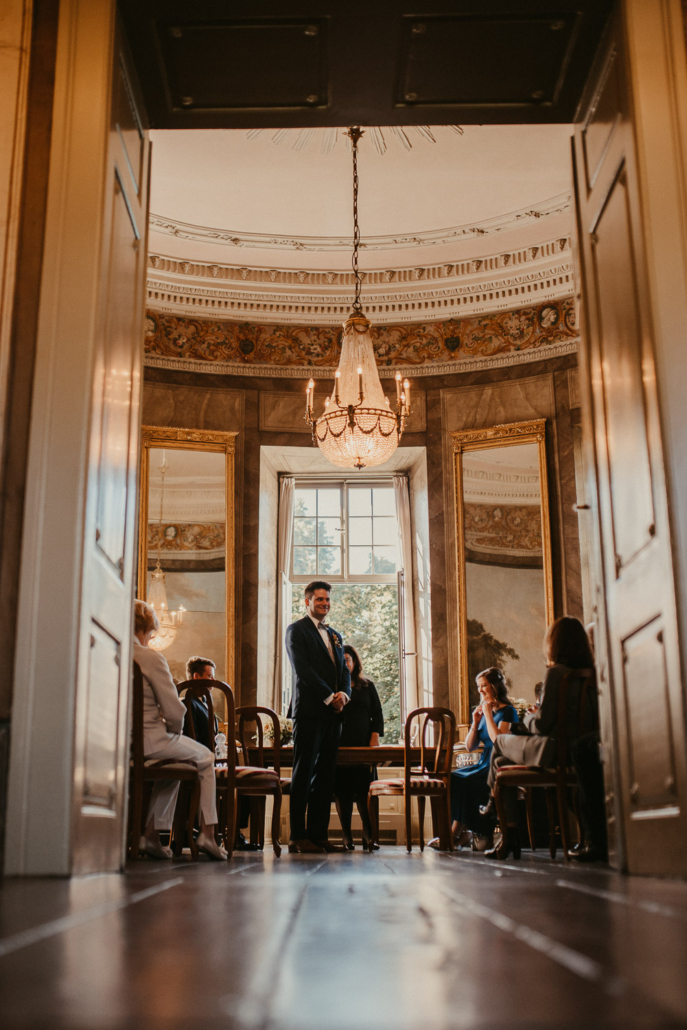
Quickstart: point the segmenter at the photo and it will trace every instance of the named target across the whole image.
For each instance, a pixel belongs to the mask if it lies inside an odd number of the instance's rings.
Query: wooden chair
[[[403,779],[373,781],[368,792],[368,809],[372,831],[370,851],[373,843],[379,843],[379,796],[403,796],[405,805],[406,846],[409,853],[412,849],[412,798],[417,797],[420,828],[420,850],[424,851],[424,832],[425,798],[430,797],[434,833],[439,837],[441,850],[454,850],[450,830],[450,779],[456,723],[452,710],[440,707],[423,707],[412,711],[406,719],[404,739],[405,747]],[[419,727],[420,763],[419,768],[413,768],[411,760],[411,742]],[[434,731],[432,745],[427,742],[427,729],[431,725]],[[419,724],[413,731],[413,725],[417,719]]]
[[[530,790],[536,787],[545,789],[550,832],[549,850],[552,860],[556,855],[556,808],[565,858],[569,862],[570,834],[568,811],[568,793],[577,787],[576,775],[570,761],[567,712],[569,687],[573,680],[581,680],[581,685],[576,714],[577,737],[597,727],[596,683],[594,670],[580,669],[569,671],[560,683],[558,697],[558,715],[555,729],[556,745],[556,765],[549,768],[520,765],[503,766],[497,772],[494,793],[496,808],[499,822],[502,828],[506,826],[507,821],[503,788],[525,788],[527,805],[528,830],[531,844],[534,840],[534,833]]]
[[[143,827],[144,809],[144,785],[161,781],[178,780],[189,787],[190,794],[187,819],[183,818],[184,805],[180,796],[177,803],[172,838],[176,846],[182,841],[185,821],[192,858],[197,860],[198,852],[193,839],[193,829],[199,805],[200,783],[195,765],[188,761],[170,759],[166,760],[145,759],[143,737],[143,677],[139,664],[133,662],[133,724],[130,769],[129,848],[129,858],[136,861],[139,857],[139,842]]]
[[[242,706],[235,710],[238,718],[238,740],[244,764],[237,766],[237,794],[251,798],[251,841],[264,847],[264,831],[266,796],[273,796],[273,808],[271,824],[271,838],[274,851],[278,857],[281,852],[279,837],[280,833],[281,800],[284,790],[290,791],[290,780],[281,780],[281,733],[278,715],[271,709],[261,706]],[[264,728],[260,715],[265,714],[272,722],[274,736],[273,753],[273,770],[267,768],[264,752]],[[258,766],[250,766],[250,748],[258,750]],[[257,743],[252,745],[248,737],[253,735],[250,729],[254,725],[257,731]],[[270,773],[270,783],[264,775],[257,775],[258,770],[262,773]]]

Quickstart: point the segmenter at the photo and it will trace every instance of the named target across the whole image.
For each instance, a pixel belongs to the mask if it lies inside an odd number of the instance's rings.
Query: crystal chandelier
[[[369,321],[363,314],[360,300],[362,279],[358,266],[359,244],[357,147],[363,133],[359,127],[351,127],[346,134],[352,141],[353,167],[353,215],[354,227],[352,264],[355,282],[355,294],[353,308],[343,327],[342,350],[332,395],[326,399],[324,413],[317,419],[314,412],[314,380],[310,380],[307,387],[305,420],[312,426],[313,440],[332,464],[360,469],[381,464],[388,460],[397,447],[410,411],[410,383],[396,374],[397,410],[393,412],[382,388],[375,359]]]
[[[157,651],[162,651],[169,647],[175,640],[178,628],[182,623],[185,609],[181,604],[177,610],[170,610],[167,601],[165,574],[162,569],[160,559],[162,532],[164,488],[164,476],[168,470],[163,450],[162,457],[162,462],[159,469],[161,478],[160,509],[158,523],[157,559],[155,569],[152,574],[152,581],[148,593],[147,601],[155,611],[159,624],[159,628],[155,633],[149,643],[150,648]]]

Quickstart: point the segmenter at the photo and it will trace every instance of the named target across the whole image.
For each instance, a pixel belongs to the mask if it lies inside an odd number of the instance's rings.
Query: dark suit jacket
[[[195,697],[190,699],[190,713],[193,723],[196,741],[204,745],[205,747],[210,748],[209,712],[207,706],[201,698]],[[192,734],[188,725],[188,713],[187,715],[183,730],[184,735],[191,737]],[[218,721],[215,715],[215,734],[218,730]]]
[[[340,633],[328,627],[335,657],[333,662],[317,628],[308,615],[288,627],[286,634],[286,647],[295,675],[295,681],[290,708],[290,718],[325,718],[329,709],[323,702],[332,693],[342,691],[350,697],[351,691],[350,674],[344,662],[343,641]]]

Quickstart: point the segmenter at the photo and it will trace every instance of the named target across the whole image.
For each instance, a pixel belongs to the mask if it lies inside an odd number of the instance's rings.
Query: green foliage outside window
[[[383,706],[385,726],[384,743],[398,743],[401,735],[399,671],[398,664],[398,607],[397,588],[395,584],[333,584],[328,622],[343,635],[344,642],[356,648],[361,659],[365,675],[375,683]],[[295,584],[293,590],[293,622],[305,614],[301,584]]]

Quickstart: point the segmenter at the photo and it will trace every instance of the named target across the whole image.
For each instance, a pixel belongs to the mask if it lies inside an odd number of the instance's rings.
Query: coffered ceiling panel
[[[430,0],[423,10],[405,0],[299,0],[233,0],[120,0],[120,7],[143,88],[151,124],[158,128],[224,128],[452,124],[571,122],[613,0]]]

